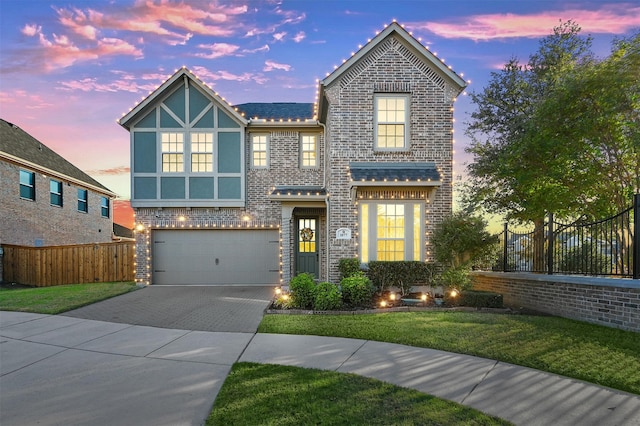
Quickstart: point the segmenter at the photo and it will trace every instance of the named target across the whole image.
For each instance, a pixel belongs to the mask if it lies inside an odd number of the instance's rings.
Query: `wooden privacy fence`
[[[36,286],[40,287],[80,283],[124,281],[135,281],[134,262],[135,242],[116,242],[95,244],[40,247],[29,247],[9,245],[3,245],[4,256],[2,257],[4,281]]]

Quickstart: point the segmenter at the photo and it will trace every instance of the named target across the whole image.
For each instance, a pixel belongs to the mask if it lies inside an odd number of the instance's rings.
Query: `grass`
[[[506,421],[492,417],[478,411],[416,391],[355,375],[285,366],[247,363],[236,363],[217,397],[206,425],[391,425],[510,425]]]
[[[47,287],[17,288],[0,287],[0,310],[25,312],[45,314],[58,314],[138,289],[133,282],[114,282],[112,283],[96,283],[67,285]]]
[[[395,343],[473,355],[525,366],[578,379],[629,392],[640,394],[640,334],[632,332],[620,330],[557,317],[459,312],[410,312],[339,316],[309,315],[266,315],[257,331],[265,333],[300,334],[344,337]]]

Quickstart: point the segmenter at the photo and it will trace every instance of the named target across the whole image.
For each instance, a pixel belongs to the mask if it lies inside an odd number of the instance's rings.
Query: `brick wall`
[[[632,331],[640,332],[640,281],[626,279],[564,276],[517,273],[473,272],[474,289],[490,291],[502,294],[504,302],[507,306],[526,308],[554,315]]]
[[[25,246],[36,246],[36,240],[40,240],[44,246],[111,242],[112,238],[113,226],[112,218],[105,218],[101,216],[100,200],[102,195],[88,190],[88,214],[77,210],[77,185],[63,181],[63,207],[50,205],[50,177],[35,173],[36,201],[20,198],[20,188],[19,183],[21,166],[0,160],[0,243]]]
[[[331,199],[329,231],[332,238],[330,242],[330,279],[336,281],[339,277],[337,266],[340,259],[358,256],[357,235],[358,220],[356,200],[350,199],[348,167],[350,162],[434,162],[443,175],[442,185],[434,191],[428,191],[429,203],[424,196],[425,208],[425,241],[423,258],[430,261],[431,255],[428,245],[433,228],[452,209],[452,143],[454,90],[434,71],[426,65],[398,38],[394,36],[383,41],[367,55],[324,90],[329,105],[327,123],[329,146],[328,188]],[[386,152],[374,151],[374,97],[375,93],[408,93],[410,97],[410,147],[406,152]],[[355,237],[350,240],[335,240],[336,229],[345,227],[351,229]]]

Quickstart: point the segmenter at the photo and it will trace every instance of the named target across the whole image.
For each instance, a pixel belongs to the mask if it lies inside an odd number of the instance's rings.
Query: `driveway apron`
[[[219,332],[255,333],[273,294],[273,287],[261,286],[179,286],[149,286],[133,292],[61,314],[70,317],[136,325],[174,329]]]

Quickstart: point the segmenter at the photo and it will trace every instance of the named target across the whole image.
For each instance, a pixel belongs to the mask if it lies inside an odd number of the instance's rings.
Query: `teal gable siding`
[[[130,128],[131,140],[132,206],[157,208],[186,207],[212,207],[239,208],[246,207],[246,196],[245,191],[247,166],[245,162],[245,121],[198,81],[191,79],[186,85],[183,77],[166,86],[151,99],[140,112],[141,119],[132,118],[131,122],[136,123]],[[171,143],[163,145],[159,142],[169,133]]]
[[[220,177],[218,180],[218,198],[223,199],[241,199],[241,179],[238,177]]]
[[[160,111],[160,127],[165,128],[182,128],[182,125],[175,120],[168,112],[161,108]]]
[[[133,156],[134,154],[133,171],[135,173],[156,173],[156,154],[157,150],[156,145],[156,132],[134,132],[134,143]]]
[[[141,200],[146,199],[148,200],[157,198],[157,179],[154,177],[134,177],[133,199],[139,199]]]
[[[189,199],[214,199],[214,186],[215,182],[213,177],[189,177]]]
[[[185,199],[185,177],[161,177],[161,199]]]
[[[185,94],[184,85],[182,85],[163,102],[184,124],[186,115]]]
[[[154,108],[152,111],[139,121],[136,125],[136,127],[141,128],[155,128],[156,126],[156,112]]]
[[[189,115],[192,122],[210,105],[210,100],[205,97],[198,89],[191,85],[189,88]],[[213,127],[213,120],[210,126],[201,126],[204,127]]]
[[[218,109],[218,127],[221,128],[238,128],[241,126],[225,113],[222,109]]]
[[[241,140],[239,132],[220,132],[218,136],[218,169],[220,173],[240,173],[242,168],[241,155]]]
[[[212,108],[206,112],[202,117],[194,126],[194,128],[213,128],[214,126],[214,109]]]

